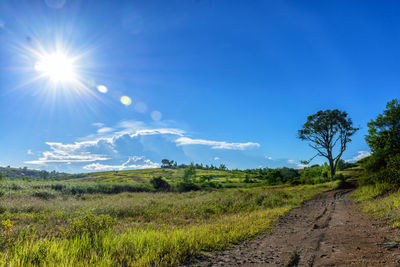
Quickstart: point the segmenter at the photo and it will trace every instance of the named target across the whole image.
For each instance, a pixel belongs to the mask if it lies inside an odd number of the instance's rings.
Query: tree
[[[220,170],[227,170],[227,168],[225,164],[220,164],[219,169]]]
[[[161,168],[171,168],[173,161],[171,162],[167,159],[162,159],[162,164]]]
[[[337,165],[343,153],[346,149],[349,142],[351,142],[351,136],[360,129],[358,128],[354,128],[352,122],[347,113],[336,109],[332,110],[321,110],[312,115],[308,116],[307,121],[298,132],[298,138],[302,140],[309,141],[309,145],[318,152],[315,156],[310,159],[307,164],[314,158],[317,156],[322,156],[328,159],[330,169],[331,177],[334,177]],[[334,155],[335,151],[338,155]],[[335,148],[338,143],[338,148]]]
[[[392,101],[388,102],[386,106],[386,110],[382,114],[378,115],[374,122],[372,119],[368,124],[369,129],[366,137],[366,141],[371,149],[373,153],[379,153],[385,157],[389,157],[400,153],[400,105],[399,100],[393,99]]]
[[[162,178],[160,175],[159,177],[155,177],[150,180],[150,182],[156,190],[169,190],[170,188],[170,186],[168,182],[163,179]]]
[[[196,176],[196,171],[195,167],[193,163],[191,163],[184,171],[183,179],[185,182],[189,182],[190,180]]]

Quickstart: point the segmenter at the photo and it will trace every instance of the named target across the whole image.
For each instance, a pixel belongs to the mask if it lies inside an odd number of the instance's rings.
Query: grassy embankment
[[[273,187],[260,186],[251,188],[224,188],[216,190],[179,193],[123,192],[115,189],[113,182],[110,192],[107,182],[60,182],[18,181],[2,180],[1,184],[0,203],[0,266],[58,265],[67,266],[85,266],[89,265],[112,266],[118,265],[139,266],[172,265],[183,262],[204,251],[218,250],[250,237],[269,228],[272,222],[292,208],[299,206],[301,202],[317,194],[335,187],[336,183],[312,185]],[[105,173],[90,174],[91,181],[94,177],[105,177]],[[113,175],[110,179],[131,179]],[[220,177],[222,181],[227,178]]]
[[[394,227],[400,227],[400,192],[399,187],[395,185],[390,183],[381,182],[377,182],[371,183],[369,176],[374,175],[374,174],[369,173],[364,169],[362,169],[362,164],[358,166],[363,170],[359,180],[361,185],[352,193],[355,201],[360,203],[364,212],[379,219],[387,221]]]
[[[386,184],[382,184],[378,184],[370,185],[365,185],[361,186],[352,194],[357,202],[361,202],[362,207],[364,212],[373,216],[379,219],[385,220],[389,222],[394,227],[400,227],[400,191],[397,189],[393,189],[392,185]]]

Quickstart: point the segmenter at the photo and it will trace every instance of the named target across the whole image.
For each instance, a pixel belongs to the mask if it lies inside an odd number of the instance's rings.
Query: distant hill
[[[43,179],[60,180],[69,179],[73,176],[70,174],[57,172],[55,171],[49,172],[44,170],[40,170],[28,169],[27,167],[21,168],[15,168],[8,166],[6,167],[0,167],[0,173],[4,174],[6,178],[15,179]]]

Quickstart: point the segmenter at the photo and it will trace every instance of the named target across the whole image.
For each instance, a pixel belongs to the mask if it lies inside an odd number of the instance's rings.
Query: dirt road
[[[223,251],[197,261],[194,265],[203,266],[299,266],[400,266],[400,248],[389,249],[376,244],[388,241],[400,240],[400,232],[392,229],[387,224],[375,220],[362,214],[359,207],[351,201],[349,194],[350,190],[337,190],[324,193],[307,202],[300,208],[293,210],[278,221],[269,233],[259,236],[251,241],[245,242],[231,249]]]

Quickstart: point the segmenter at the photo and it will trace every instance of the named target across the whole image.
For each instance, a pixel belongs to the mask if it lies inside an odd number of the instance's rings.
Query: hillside
[[[152,169],[129,170],[121,171],[111,171],[87,173],[80,174],[69,180],[71,182],[81,182],[85,181],[104,182],[139,183],[146,183],[155,177],[161,177],[171,183],[176,183],[182,180],[185,169],[177,169],[156,168]],[[195,169],[195,181],[203,181],[207,180],[216,183],[226,184],[227,183],[243,183],[246,176],[255,181],[259,181],[261,180],[259,175],[254,173],[237,170],[233,171],[227,170],[209,170]]]

